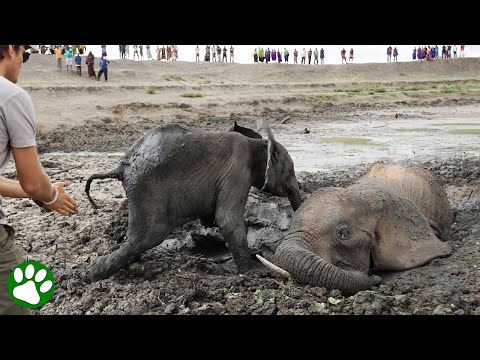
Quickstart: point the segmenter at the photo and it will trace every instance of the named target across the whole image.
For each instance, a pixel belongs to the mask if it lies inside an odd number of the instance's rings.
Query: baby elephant
[[[447,229],[453,224],[453,213],[444,190],[431,173],[417,167],[389,166],[379,162],[374,165],[369,172],[354,184],[346,188],[328,188],[312,194],[302,205],[295,214],[290,228],[283,242],[279,245],[273,258],[274,265],[257,255],[260,260],[271,269],[284,275],[312,285],[338,289],[347,294],[367,289],[372,285],[374,280],[367,275],[370,268],[377,270],[405,270],[420,266],[435,258],[451,254],[451,247],[438,239],[443,230]]]
[[[279,196],[288,196],[294,211],[301,205],[301,198],[292,160],[285,148],[275,140],[270,127],[261,120],[258,125],[268,133],[268,140],[263,140],[261,135],[254,131],[234,124],[228,131],[218,133],[202,131],[176,124],[170,124],[151,130],[135,143],[121,160],[117,168],[106,173],[92,175],[87,181],[85,190],[92,205],[96,206],[88,193],[93,179],[114,178],[121,180],[128,199],[128,218],[127,241],[115,252],[97,259],[91,266],[91,276],[93,281],[111,276],[137,255],[161,243],[173,228],[199,218],[205,224],[218,226],[232,254],[239,272],[246,272],[254,262],[248,250],[244,220],[245,205],[251,185]]]

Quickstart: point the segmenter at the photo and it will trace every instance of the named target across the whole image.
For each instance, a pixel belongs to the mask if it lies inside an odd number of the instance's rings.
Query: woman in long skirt
[[[92,77],[96,79],[97,78],[95,73],[94,66],[94,56],[91,51],[90,51],[87,57],[86,62],[88,70],[88,75],[92,80]]]
[[[150,45],[146,45],[147,57],[148,60],[152,60],[153,59],[150,51]]]

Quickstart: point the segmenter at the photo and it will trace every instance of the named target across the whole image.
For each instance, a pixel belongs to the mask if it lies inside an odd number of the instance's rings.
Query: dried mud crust
[[[359,120],[385,121],[415,117],[420,118],[431,118],[435,116],[449,116],[453,114],[452,106],[462,105],[461,109],[467,114],[471,111],[478,112],[478,100],[474,99],[455,100],[457,99],[411,100],[407,102],[373,103],[348,102],[341,104],[333,104],[329,102],[312,103],[308,98],[292,100],[299,104],[299,108],[291,109],[289,104],[278,100],[266,104],[245,102],[238,108],[227,104],[211,103],[205,106],[194,107],[184,103],[167,103],[163,104],[143,103],[133,103],[113,106],[105,109],[107,114],[89,119],[78,125],[63,125],[50,129],[37,131],[37,144],[39,153],[88,151],[93,152],[124,152],[148,130],[165,124],[174,122],[210,131],[224,131],[236,121],[245,126],[255,128],[257,119],[262,118],[268,121],[273,128],[275,135],[303,134],[304,130],[309,126],[337,121],[349,121],[353,124]]]
[[[305,285],[286,280],[261,268],[246,276],[237,276],[231,257],[216,228],[205,228],[196,221],[174,230],[162,244],[142,254],[129,265],[107,279],[92,283],[89,277],[89,265],[96,256],[107,254],[119,247],[125,239],[125,232],[128,221],[125,198],[121,194],[121,185],[114,181],[98,184],[93,196],[100,197],[101,209],[93,210],[83,196],[84,180],[71,189],[74,196],[82,201],[78,215],[67,218],[33,213],[26,200],[9,202],[9,212],[13,214],[17,242],[31,259],[42,261],[53,270],[57,287],[51,301],[35,312],[39,314],[480,314],[479,268],[480,252],[480,182],[478,174],[480,159],[450,159],[440,162],[431,162],[423,164],[440,177],[455,211],[455,224],[443,239],[453,246],[452,256],[435,260],[422,267],[398,273],[382,273],[383,283],[351,296],[343,296],[340,291]],[[288,228],[291,215],[287,200],[252,190],[250,194],[245,216],[249,231],[249,245],[252,251],[273,252],[280,241],[282,232]],[[298,173],[303,197],[317,189],[328,186],[347,186],[367,170],[369,166],[365,165],[324,173]],[[104,168],[106,164],[115,162],[113,158],[94,158],[87,173],[82,168],[73,170],[71,176],[80,180],[96,166]],[[53,171],[60,162],[58,156],[43,160]]]

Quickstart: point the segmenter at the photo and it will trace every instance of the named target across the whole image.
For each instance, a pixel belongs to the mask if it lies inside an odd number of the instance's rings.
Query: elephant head
[[[293,208],[296,211],[302,202],[298,182],[296,178],[293,161],[285,147],[276,141],[269,125],[264,120],[258,120],[257,125],[259,131],[265,131],[267,135],[267,140],[263,140],[261,135],[253,130],[239,126],[236,122],[227,130],[240,133],[247,137],[252,144],[253,154],[252,174],[254,186],[263,191],[265,191],[277,196],[287,196]]]
[[[351,293],[370,288],[373,279],[368,276],[369,269],[398,271],[414,268],[425,264],[435,258],[450,255],[451,247],[437,238],[429,220],[422,213],[421,209],[408,199],[393,194],[375,186],[368,182],[361,182],[346,188],[330,188],[312,194],[296,212],[289,231],[277,249],[272,260],[277,267],[273,267],[264,259],[259,259],[273,270],[283,269],[282,275],[291,276],[301,282],[329,288],[336,288],[345,293]]]

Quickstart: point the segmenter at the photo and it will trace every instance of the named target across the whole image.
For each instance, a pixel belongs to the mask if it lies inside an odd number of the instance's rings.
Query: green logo
[[[48,267],[41,263],[36,261],[26,261],[14,268],[10,274],[8,282],[8,290],[11,297],[18,305],[32,309],[41,307],[52,298],[54,290],[54,278],[52,273]]]

